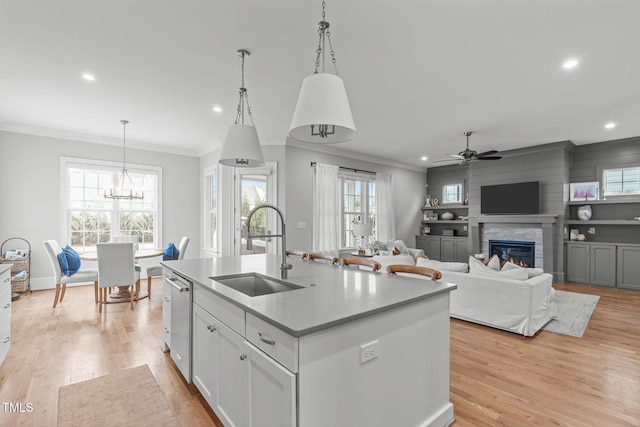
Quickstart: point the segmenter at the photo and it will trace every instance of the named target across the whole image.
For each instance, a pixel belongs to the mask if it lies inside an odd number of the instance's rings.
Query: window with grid
[[[375,240],[375,175],[362,173],[351,173],[347,174],[341,173],[340,176],[343,192],[342,203],[342,227],[341,248],[349,248],[358,247],[360,236],[355,236],[353,232],[353,224],[358,223],[371,224],[372,228],[372,236],[366,240],[370,239]]]
[[[443,186],[443,194],[441,203],[445,204],[450,203],[454,203],[461,204],[463,201],[462,197],[463,186],[460,182],[456,184],[448,184]]]
[[[118,188],[121,168],[109,162],[87,161],[86,163],[78,160],[68,161],[63,160],[64,170],[63,187],[65,191],[64,215],[65,221],[63,244],[68,244],[80,252],[93,251],[97,243],[109,242],[114,235],[138,236],[140,248],[161,247],[158,230],[159,218],[159,205],[158,201],[160,168],[152,168],[148,169],[127,167],[135,188],[144,189],[144,200],[120,200],[108,199],[104,197],[105,188]]]
[[[605,197],[614,196],[628,196],[640,194],[640,167],[634,167],[630,168],[626,168],[608,169],[603,171],[603,194]]]

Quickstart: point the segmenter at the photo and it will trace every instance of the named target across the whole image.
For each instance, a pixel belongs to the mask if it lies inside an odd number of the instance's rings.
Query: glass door
[[[271,209],[261,209],[255,212],[251,219],[249,230],[246,223],[250,212],[256,207],[262,204],[275,204],[275,182],[276,176],[274,164],[259,168],[237,169],[235,179],[236,184],[235,199],[235,254],[240,255],[266,253],[277,253],[277,239],[265,238],[252,238],[252,249],[247,250],[247,236],[249,231],[254,235],[278,234],[280,229],[277,225],[275,212]]]

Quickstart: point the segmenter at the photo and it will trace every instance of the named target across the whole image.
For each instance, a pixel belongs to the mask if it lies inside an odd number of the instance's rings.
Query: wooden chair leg
[[[150,300],[151,293],[151,289],[152,277],[150,276],[149,275],[147,279],[148,283],[148,296]]]
[[[98,303],[98,282],[96,281],[94,281],[94,295],[95,303]]]
[[[66,284],[62,284],[61,294],[60,295],[59,302],[62,302],[65,295],[66,289]]]
[[[104,292],[106,289],[107,288],[103,288],[99,290],[99,313],[102,313]]]
[[[56,284],[56,290],[54,298],[53,307],[54,308],[55,308],[58,302],[58,300],[60,293],[60,289],[61,285],[60,284]]]

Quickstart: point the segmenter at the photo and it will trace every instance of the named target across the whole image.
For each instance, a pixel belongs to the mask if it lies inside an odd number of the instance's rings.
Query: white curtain
[[[376,212],[376,239],[383,242],[396,238],[395,231],[395,221],[393,195],[392,175],[385,172],[378,172],[376,175],[375,196]]]
[[[313,252],[326,252],[337,255],[340,247],[340,225],[341,221],[340,202],[341,193],[340,188],[340,182],[338,178],[339,166],[317,163],[314,168],[313,181],[313,215],[312,248]]]

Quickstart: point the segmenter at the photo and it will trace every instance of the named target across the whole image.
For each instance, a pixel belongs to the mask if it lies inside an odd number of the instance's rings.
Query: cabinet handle
[[[3,307],[6,309],[11,307],[11,305],[12,304],[8,303]]]
[[[169,297],[164,297],[164,301],[166,302],[170,302],[171,301]]]
[[[165,328],[164,327],[164,332],[168,334],[169,333],[170,333],[169,329]]]
[[[245,354],[241,354],[240,357],[239,357],[241,361],[245,360],[247,357],[247,355]]]
[[[3,343],[8,343],[10,341],[10,337],[8,336],[3,339]]]
[[[7,278],[3,281],[6,282],[8,282],[12,279],[8,278]]]
[[[211,325],[207,325],[206,329],[207,328],[210,332],[212,332],[216,331],[216,328],[215,327]]]
[[[274,345],[277,343],[273,340],[271,340],[264,338],[262,333],[260,332],[258,332],[258,334],[260,338],[261,341],[269,345]]]

